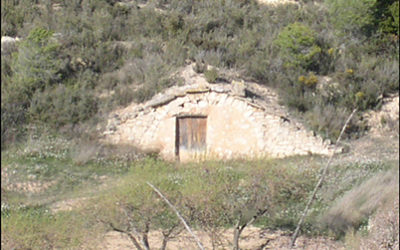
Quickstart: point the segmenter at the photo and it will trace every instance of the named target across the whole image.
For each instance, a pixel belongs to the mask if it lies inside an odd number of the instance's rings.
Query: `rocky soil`
[[[244,230],[239,244],[241,249],[247,249],[251,250],[258,249],[289,249],[291,235],[292,234],[280,231],[271,231],[262,229],[255,227],[249,227]],[[296,240],[296,246],[292,249],[307,249],[311,250],[338,249],[345,249],[342,243],[335,241],[332,239],[320,237],[312,238],[301,236]],[[105,235],[104,239],[101,246],[97,249],[108,250],[123,250],[132,249],[133,245],[127,236],[121,233],[111,231]],[[206,249],[232,249],[233,230],[229,229],[219,234],[219,243],[213,248],[211,241],[210,235],[203,232],[195,232]],[[167,249],[175,250],[176,249],[198,249],[195,242],[193,240],[185,231],[182,234],[168,242]],[[156,231],[150,232],[149,242],[150,246],[155,249],[160,249],[162,236],[160,232]]]

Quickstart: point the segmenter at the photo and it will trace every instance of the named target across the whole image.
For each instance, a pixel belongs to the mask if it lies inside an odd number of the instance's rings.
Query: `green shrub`
[[[350,33],[355,34],[359,33],[367,35],[370,35],[378,31],[385,33],[398,34],[399,22],[399,0],[348,0],[326,0],[329,10],[331,19],[334,23],[335,27],[345,33]]]
[[[314,131],[316,132],[324,138],[329,139],[332,141],[336,141],[346,120],[350,114],[351,110],[340,107],[336,107],[333,105],[326,104],[324,105],[315,105],[313,109],[311,109],[304,114],[307,121],[307,125]],[[360,115],[356,115],[349,123],[347,128],[343,136],[345,138],[353,137],[357,137],[361,135],[366,131],[367,127],[365,123],[361,119]]]
[[[11,80],[12,84],[8,85],[7,87],[18,96],[19,101],[28,105],[29,101],[36,90],[41,90],[54,83],[60,79],[61,62],[57,57],[57,53],[60,45],[52,38],[53,32],[42,28],[36,28],[31,31],[29,35],[20,45],[18,50],[18,54],[14,56],[14,61],[12,65],[13,76]]]
[[[204,75],[207,81],[207,82],[211,83],[215,83],[218,77],[218,71],[214,68],[212,68],[208,70],[205,70]]]
[[[1,108],[1,149],[6,148],[7,144],[15,142],[24,134],[24,126],[26,123],[26,108],[21,105],[14,103],[5,102],[4,103],[2,99]]]
[[[392,0],[380,1],[378,0],[375,5],[374,11],[375,11],[374,15],[376,20],[379,31],[386,33],[397,35],[399,35],[399,0]]]
[[[85,234],[84,218],[75,213],[59,213],[55,215],[51,214],[46,208],[38,207],[27,207],[25,208],[20,208],[3,211],[3,207],[1,214],[2,247],[9,249],[39,249],[62,248],[79,248],[83,242]]]
[[[296,22],[285,27],[279,34],[273,43],[279,48],[279,55],[283,58],[285,67],[301,67],[307,70],[315,68],[318,62],[318,58],[321,53],[321,49],[317,43],[316,37],[316,33],[305,25]]]
[[[395,30],[395,34],[399,35],[399,10],[400,6],[399,5],[399,1],[395,1],[390,7],[390,12],[393,18],[393,20],[392,25]]]
[[[178,32],[182,30],[184,26],[184,20],[182,15],[178,13],[171,13],[169,17],[165,20],[165,22],[164,26],[166,27],[167,31],[169,34],[169,36],[175,36]]]
[[[328,6],[330,17],[335,27],[339,30],[345,33],[349,32],[350,33],[355,34],[362,33],[367,34],[371,34],[373,30],[374,22],[373,9],[377,1],[378,0],[326,0],[325,2]]]
[[[97,111],[97,100],[88,89],[73,86],[71,87],[66,87],[61,85],[53,88],[49,88],[42,92],[36,92],[32,99],[29,110],[28,109],[29,117],[31,122],[43,122],[51,126],[58,127],[68,124],[76,124],[92,117]]]

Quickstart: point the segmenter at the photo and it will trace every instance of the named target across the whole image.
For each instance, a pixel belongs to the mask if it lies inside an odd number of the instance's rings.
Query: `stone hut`
[[[180,87],[175,86],[145,103],[139,105],[135,104],[114,112],[108,123],[104,136],[106,142],[116,144],[128,144],[147,151],[157,151],[165,160],[177,160],[184,161],[214,159],[250,158],[267,157],[284,157],[294,155],[321,154],[325,155],[331,153],[333,148],[329,141],[324,142],[321,138],[306,130],[303,125],[291,117],[285,108],[279,105],[277,95],[270,89],[254,83],[248,83],[233,81],[232,83],[216,84],[210,84],[206,83],[185,85]]]

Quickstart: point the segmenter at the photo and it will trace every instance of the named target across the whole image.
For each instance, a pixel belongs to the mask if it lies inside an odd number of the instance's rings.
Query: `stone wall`
[[[130,144],[148,151],[156,151],[164,158],[168,160],[176,159],[175,145],[176,141],[176,121],[177,117],[189,115],[207,116],[206,152],[188,156],[180,157],[182,161],[194,159],[211,159],[216,158],[221,159],[267,157],[283,157],[293,155],[318,154],[329,154],[332,150],[332,146],[304,128],[301,124],[290,118],[285,109],[277,104],[277,96],[270,90],[254,84],[246,84],[246,90],[255,92],[261,96],[249,98],[244,96],[244,91],[239,90],[235,84],[219,84],[207,85],[203,84],[172,88],[165,93],[159,95],[143,105],[133,105],[115,113],[109,123],[108,130],[104,133],[106,142]]]

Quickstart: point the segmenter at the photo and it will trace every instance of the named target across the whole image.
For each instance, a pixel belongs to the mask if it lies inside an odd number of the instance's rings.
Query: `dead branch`
[[[195,235],[188,225],[184,219],[180,214],[178,211],[160,191],[154,186],[151,183],[147,182],[148,185],[164,200],[171,208],[182,222],[186,229],[196,242],[199,248],[199,249],[204,250],[204,248],[197,236]]]
[[[128,209],[133,209],[126,206],[123,206],[122,209],[126,217],[129,224],[128,230],[126,231],[131,232],[132,232],[136,235],[139,235],[140,235],[136,228],[135,227],[134,223],[129,215]],[[147,220],[146,223],[146,227],[142,235],[142,237],[141,241],[143,246],[145,250],[149,250],[150,248],[148,242],[147,236],[149,229],[149,220]],[[140,240],[140,237],[138,236],[139,238]]]
[[[267,209],[262,209],[264,210],[259,210],[250,220],[246,222],[242,225],[240,225],[241,215],[240,216],[237,223],[235,227],[234,234],[234,243],[233,250],[239,250],[239,243],[240,235],[245,228],[246,227],[251,224],[258,218],[263,215],[267,212]]]
[[[261,245],[259,245],[261,246],[256,249],[258,250],[262,250],[266,249],[266,248],[271,240],[272,239],[268,239]]]
[[[133,244],[134,244],[137,249],[138,250],[143,250],[135,236],[130,232],[129,231],[128,229],[126,230],[115,227],[111,222],[106,222],[102,220],[99,220],[103,223],[109,226],[110,226],[111,229],[117,232],[123,233],[127,235],[130,239]]]
[[[183,228],[179,227],[178,228],[179,224],[180,223],[174,224],[170,227],[170,228],[166,230],[162,230],[163,239],[162,241],[162,245],[160,249],[161,250],[165,250],[167,246],[168,241],[174,238],[178,235],[183,231]]]
[[[324,179],[329,166],[332,160],[338,145],[345,130],[348,124],[357,110],[357,108],[352,111],[352,112],[347,119],[344,125],[343,126],[335,145],[334,149],[329,159],[322,172],[321,176],[312,193],[308,201],[301,217],[296,228],[291,241],[290,248],[293,248],[294,245],[296,240],[301,226],[308,212],[310,206],[315,198],[316,194],[322,183]]]
[[[150,230],[150,222],[148,219],[145,224],[145,228],[142,234],[142,243],[144,246],[146,250],[150,250],[150,248],[148,240],[148,234]]]

